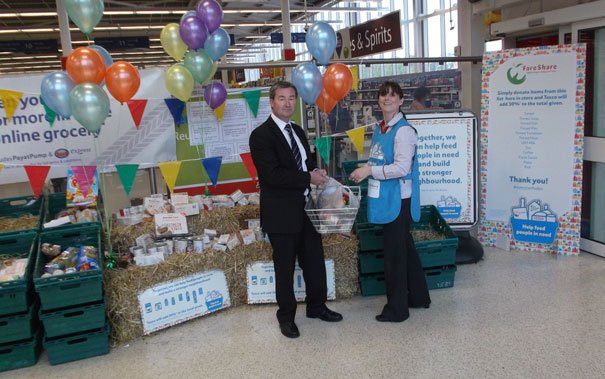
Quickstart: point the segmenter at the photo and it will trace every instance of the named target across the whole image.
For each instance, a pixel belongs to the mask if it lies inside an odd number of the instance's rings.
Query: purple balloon
[[[220,106],[220,105],[224,103],[227,97],[227,92],[225,86],[219,81],[212,81],[205,87],[204,92],[204,98],[206,102],[213,110]]]
[[[207,38],[208,34],[208,30],[206,26],[202,20],[196,16],[192,15],[191,16],[183,17],[180,23],[179,30],[180,36],[184,43],[191,49],[195,50],[203,47],[204,43]]]
[[[209,32],[211,33],[218,29],[223,20],[223,12],[221,6],[214,0],[203,0],[198,3],[197,8],[197,16],[205,23],[207,27]]]

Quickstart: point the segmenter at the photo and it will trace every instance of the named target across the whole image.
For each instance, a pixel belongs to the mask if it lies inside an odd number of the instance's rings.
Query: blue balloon
[[[316,65],[310,62],[305,62],[296,66],[292,72],[291,78],[293,83],[302,99],[307,103],[311,105],[315,104],[315,102],[321,91],[323,84],[322,76]]]
[[[309,29],[306,35],[306,44],[309,51],[312,55],[320,64],[325,65],[327,64],[334,53],[336,45],[336,33],[330,25],[324,22],[315,22]]]
[[[217,61],[226,54],[230,45],[230,36],[223,28],[219,28],[215,31],[209,35],[204,44],[204,48],[213,61]]]
[[[105,68],[107,69],[113,64],[113,60],[110,54],[106,49],[101,46],[97,45],[90,45],[89,48],[93,49],[99,53],[103,59],[104,65],[105,63]]]
[[[41,97],[45,104],[56,113],[66,118],[72,115],[69,99],[70,91],[74,88],[75,84],[67,74],[65,71],[57,71],[48,74],[44,77],[41,83]]]

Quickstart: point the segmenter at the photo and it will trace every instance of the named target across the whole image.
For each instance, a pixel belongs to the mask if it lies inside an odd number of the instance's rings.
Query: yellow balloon
[[[213,64],[212,68],[208,77],[202,84],[202,86],[204,86],[208,84],[209,82],[213,80],[217,70],[218,64],[219,63],[215,61]]]
[[[168,23],[162,30],[160,36],[160,41],[162,46],[166,53],[173,57],[177,62],[182,60],[187,50],[187,46],[180,37],[179,30],[179,25],[175,23]]]
[[[185,66],[181,64],[173,64],[165,73],[165,85],[170,94],[171,94],[183,102],[187,102],[191,96],[194,86],[194,81],[193,76]]]

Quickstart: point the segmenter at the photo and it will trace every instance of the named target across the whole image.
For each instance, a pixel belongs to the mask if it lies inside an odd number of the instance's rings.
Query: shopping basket
[[[361,198],[359,186],[344,186],[340,185],[336,186],[319,187],[312,189],[310,198],[306,205],[305,210],[307,214],[318,233],[322,234],[337,233],[342,233],[346,234],[350,233],[356,218]],[[320,207],[321,204],[322,194],[326,195],[326,191],[340,191],[344,203],[342,207]]]

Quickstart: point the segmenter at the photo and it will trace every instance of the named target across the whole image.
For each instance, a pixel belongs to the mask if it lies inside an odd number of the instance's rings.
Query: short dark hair
[[[399,96],[399,98],[403,99],[404,98],[402,89],[398,83],[391,81],[386,81],[381,84],[381,85],[378,92],[379,96],[385,96],[391,92]]]
[[[425,87],[424,86],[420,86],[414,90],[413,95],[414,100],[421,101],[426,98],[430,94],[429,90]]]
[[[298,97],[297,90],[295,86],[290,82],[286,81],[279,81],[272,85],[270,89],[269,94],[270,99],[274,99],[276,91],[279,89],[291,88],[294,89],[295,95],[297,97]]]

